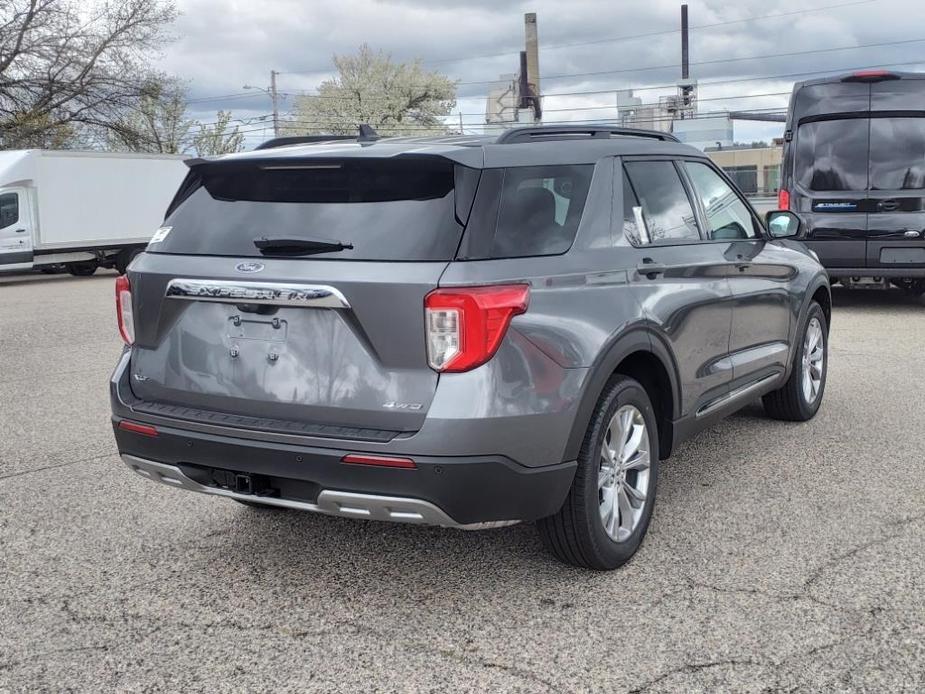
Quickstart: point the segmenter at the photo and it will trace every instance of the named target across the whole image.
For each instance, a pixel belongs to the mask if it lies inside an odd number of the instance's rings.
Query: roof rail
[[[571,139],[577,136],[584,136],[592,138],[608,138],[616,136],[651,138],[671,142],[681,142],[673,135],[666,132],[601,124],[590,125],[532,126],[513,128],[505,131],[496,140],[496,144],[509,144],[522,143],[540,140],[548,140]]]

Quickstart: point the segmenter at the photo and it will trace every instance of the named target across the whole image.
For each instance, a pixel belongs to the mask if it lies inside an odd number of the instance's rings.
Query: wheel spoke
[[[636,508],[641,508],[646,499],[646,494],[643,492],[636,489],[624,481],[622,485],[622,488],[630,499],[630,503]]]
[[[617,502],[620,518],[620,527],[628,534],[633,531],[635,523],[635,513],[631,502],[625,490],[622,486],[620,490],[617,494]]]
[[[622,424],[619,417],[614,417],[610,423],[608,430],[609,437],[605,437],[605,442],[614,455],[617,452],[621,449],[624,434],[622,428]]]
[[[625,461],[632,457],[639,450],[646,432],[645,431],[645,427],[641,425],[631,425],[631,433],[626,444],[622,450],[621,460]]]
[[[602,464],[599,470],[598,481],[598,489],[600,490],[604,488],[609,481],[611,472],[610,468],[603,465]]]
[[[633,417],[633,411],[628,409],[621,413],[621,420],[622,438],[620,441],[620,445],[613,448],[618,451],[624,451],[634,432]]]
[[[641,450],[623,464],[623,468],[626,470],[639,470],[648,469],[650,462],[650,460],[648,451]]]

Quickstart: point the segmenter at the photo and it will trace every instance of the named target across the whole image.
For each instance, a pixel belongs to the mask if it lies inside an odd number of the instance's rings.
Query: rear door
[[[458,246],[478,172],[439,158],[303,161],[211,162],[192,172],[162,229],[130,271],[137,325],[131,368],[132,389],[145,406],[164,414],[233,425],[331,437],[382,440],[421,427],[439,378],[426,364],[423,313],[424,296],[433,289]],[[471,192],[457,195],[456,178],[469,182],[458,187]]]
[[[32,267],[33,258],[33,231],[28,190],[21,188],[7,188],[0,190],[0,271]]]
[[[795,133],[794,173],[791,209],[800,214],[804,222],[805,244],[817,253],[823,265],[830,268],[849,267],[862,267],[866,264],[868,219],[866,208],[868,173],[869,128],[867,116],[851,118],[826,114],[807,117],[800,122]],[[868,85],[853,85],[868,90]]]
[[[869,267],[900,269],[911,267],[925,268],[925,80],[905,78],[874,83],[871,87],[870,151],[867,263]]]

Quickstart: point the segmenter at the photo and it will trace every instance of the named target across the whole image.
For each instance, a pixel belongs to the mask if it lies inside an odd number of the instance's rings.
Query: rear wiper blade
[[[271,238],[262,237],[254,240],[254,245],[263,255],[274,255],[297,256],[339,251],[353,248],[352,244],[335,240],[302,238],[295,239],[291,238]]]

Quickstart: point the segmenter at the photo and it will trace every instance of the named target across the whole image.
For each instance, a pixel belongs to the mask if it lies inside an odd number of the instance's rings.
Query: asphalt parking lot
[[[557,564],[544,553],[532,526],[477,532],[390,525],[256,509],[151,484],[129,472],[116,457],[109,421],[107,378],[121,349],[114,318],[112,273],[90,278],[38,275],[0,278],[0,691],[524,691],[862,691],[919,692],[925,689],[925,403],[925,303],[891,292],[836,292],[827,394],[818,418],[804,425],[767,421],[757,404],[689,442],[663,467],[655,515],[643,548],[631,563],[614,573],[589,573]]]

